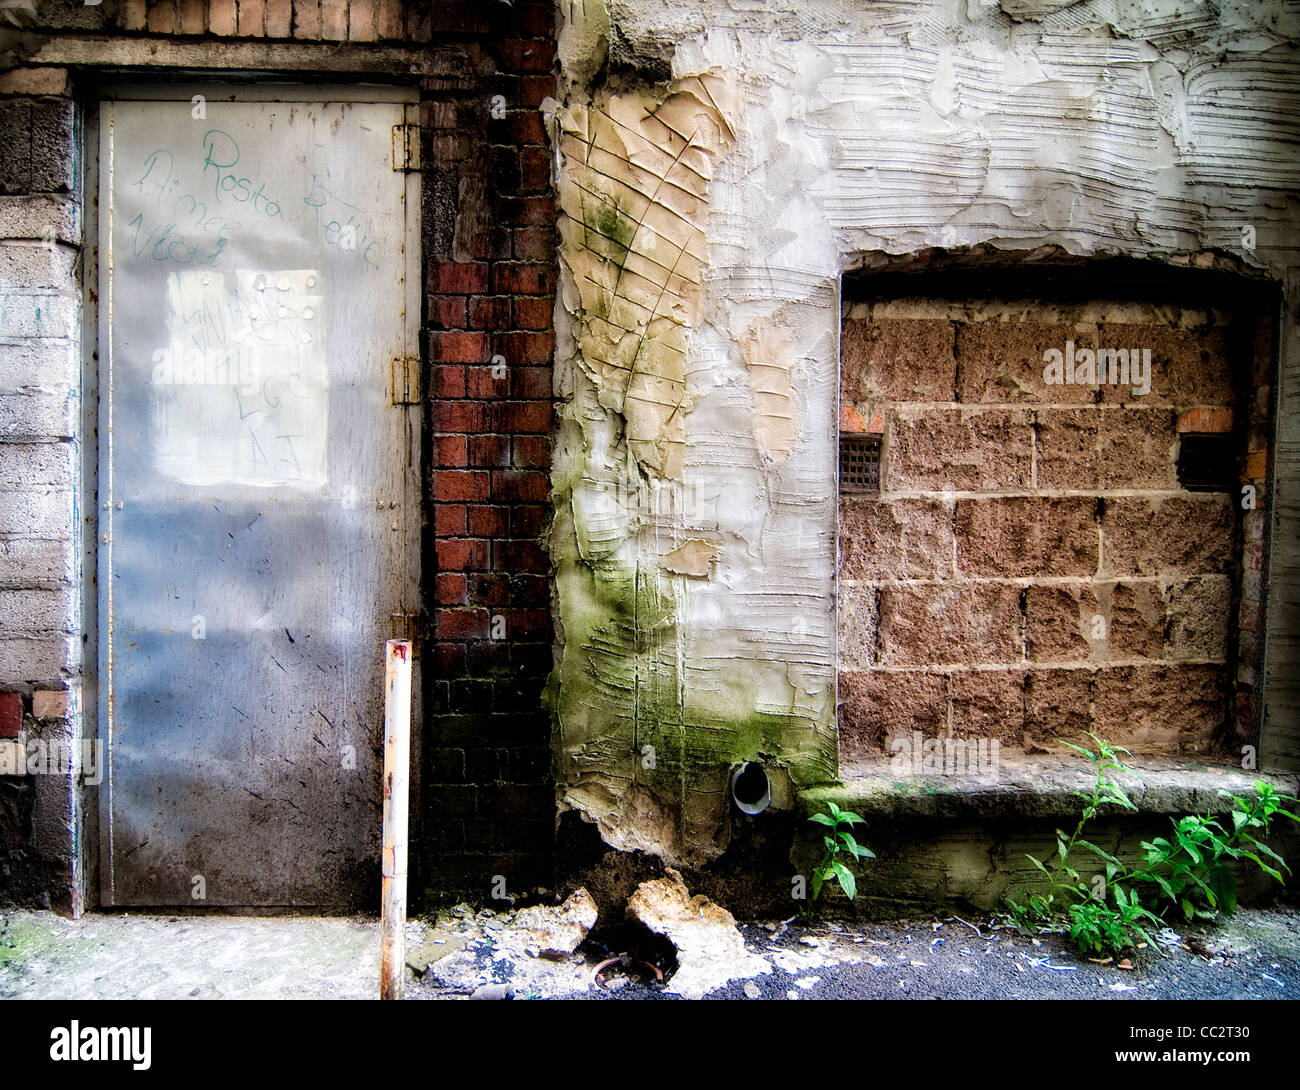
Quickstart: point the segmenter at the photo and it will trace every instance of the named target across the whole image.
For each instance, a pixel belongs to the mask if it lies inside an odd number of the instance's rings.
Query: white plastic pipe
[[[411,677],[411,642],[407,640],[389,640],[385,652],[385,731],[382,816],[383,820],[381,949],[381,999],[402,999],[404,986],[406,893],[408,851],[408,819]]]

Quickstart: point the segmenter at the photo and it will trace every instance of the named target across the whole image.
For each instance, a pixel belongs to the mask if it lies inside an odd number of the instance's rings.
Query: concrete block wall
[[[93,700],[78,701],[85,639],[93,646],[93,614],[82,617],[83,595],[94,601],[90,576],[78,572],[83,530],[78,503],[84,453],[95,444],[82,422],[83,316],[80,120],[99,80],[128,68],[140,79],[245,79],[252,72],[342,84],[397,79],[420,87],[428,440],[424,612],[419,622],[426,686],[420,774],[423,812],[412,816],[412,895],[487,897],[502,874],[510,891],[549,880],[555,836],[549,722],[541,708],[553,642],[544,537],[548,519],[555,258],[554,211],[542,103],[554,90],[553,4],[544,1],[424,3],[412,0],[117,0],[38,0],[21,34],[6,32],[0,76],[0,623],[0,741],[0,758],[15,755],[14,722],[30,738],[93,732]],[[0,902],[51,903],[73,911],[94,900],[95,796],[68,776],[4,775],[0,765]]]
[[[840,730],[845,762],[885,752],[890,736],[997,738],[1004,745],[1039,753],[1090,729],[1141,754],[1226,755],[1255,740],[1251,701],[1258,650],[1247,628],[1260,595],[1243,576],[1265,518],[1260,506],[1245,512],[1238,491],[1188,491],[1178,483],[1178,451],[1184,434],[1230,434],[1233,479],[1254,484],[1263,496],[1271,354],[1256,340],[1253,319],[1187,308],[1108,304],[1063,308],[1024,302],[963,305],[920,301],[846,306],[842,343],[841,430],[883,434],[879,495],[840,497]],[[1064,354],[1073,348],[1150,350],[1150,384],[1055,385],[1043,381],[1050,349]]]
[[[40,774],[29,775],[31,742],[70,748],[81,732],[75,712],[82,652],[79,565],[81,389],[81,211],[76,152],[77,120],[65,68],[17,69],[0,75],[0,336],[0,822],[0,887],[4,897],[72,907],[78,871],[75,830],[79,815],[79,794],[74,777],[41,763]]]

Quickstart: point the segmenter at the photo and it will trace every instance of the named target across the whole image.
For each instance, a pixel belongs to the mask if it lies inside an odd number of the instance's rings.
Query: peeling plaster
[[[681,479],[687,403],[685,380],[686,337],[695,317],[706,256],[702,220],[711,176],[735,137],[722,105],[733,97],[724,81],[708,75],[677,82],[658,100],[638,93],[606,93],[590,106],[577,105],[559,113],[560,147],[566,165],[559,184],[561,250],[579,300],[579,353],[596,384],[601,404],[623,416],[629,448],[641,468],[662,477]]]
[[[559,389],[567,394],[553,476],[562,506],[552,540],[564,644],[555,687],[563,799],[597,821],[608,843],[692,862],[723,851],[729,835],[726,784],[734,763],[768,756],[805,782],[821,782],[834,772],[833,681],[827,641],[834,630],[833,601],[827,597],[833,561],[831,432],[795,457],[808,376],[802,360],[833,345],[835,296],[822,292],[825,326],[808,337],[791,331],[762,297],[734,318],[708,298],[706,228],[715,213],[710,191],[735,142],[736,87],[708,70],[662,86],[610,88],[554,111],[562,160],[559,188],[562,279],[557,313]],[[811,504],[820,510],[812,540],[805,540],[809,521],[794,512]],[[818,381],[833,395],[834,371],[823,368]]]
[[[590,83],[608,59],[609,50],[610,22],[605,0],[568,0],[568,9],[557,33],[557,53],[563,80],[570,89]]]
[[[754,394],[755,432],[766,464],[778,465],[793,453],[798,433],[798,409],[792,377],[792,366],[795,359],[794,341],[790,333],[771,320],[762,319],[739,337],[740,352],[749,372],[749,382]]]
[[[721,542],[692,538],[660,559],[660,567],[667,572],[699,578],[708,577],[711,564],[718,558]]]
[[[592,42],[589,55],[564,54],[567,99],[558,113],[562,226],[556,389],[565,400],[554,472],[562,507],[552,542],[563,643],[555,687],[561,797],[597,822],[608,843],[677,858],[710,858],[727,845],[726,767],[759,757],[788,768],[797,786],[835,777],[835,467],[840,272],[892,255],[979,246],[1024,252],[1054,246],[1076,257],[1120,253],[1186,263],[1218,249],[1280,276],[1299,263],[1297,223],[1300,13],[1285,4],[1198,0],[934,0],[807,0],[799,5],[743,0],[611,0],[580,5],[599,25],[561,29],[561,40]],[[646,221],[675,259],[656,263],[643,243]],[[671,65],[672,82],[630,82],[621,72],[649,72]],[[682,150],[693,168],[671,176],[667,164]],[[694,542],[718,542],[706,569]],[[654,746],[656,767],[644,768],[644,746]]]

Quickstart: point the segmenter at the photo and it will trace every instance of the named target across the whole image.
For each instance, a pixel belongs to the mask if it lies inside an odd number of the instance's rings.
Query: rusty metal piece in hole
[[[656,982],[662,984],[664,980],[663,973],[657,966],[643,960],[631,957],[627,953],[603,961],[593,969],[593,982],[603,990],[605,986],[600,978],[602,973],[612,966],[619,965],[625,968],[635,966],[643,967],[651,971],[656,976]]]

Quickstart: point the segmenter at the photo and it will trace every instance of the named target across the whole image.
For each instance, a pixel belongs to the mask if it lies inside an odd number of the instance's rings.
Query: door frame
[[[108,216],[100,212],[101,158],[107,146],[105,103],[189,100],[200,94],[208,101],[309,103],[313,102],[400,103],[403,124],[420,126],[420,92],[417,84],[315,82],[281,73],[259,76],[242,73],[165,76],[148,82],[132,77],[98,79],[83,100],[81,195],[83,214],[81,481],[82,544],[79,558],[83,641],[83,737],[102,744],[97,804],[79,794],[74,802],[74,834],[80,842],[75,852],[85,870],[84,902],[115,907],[112,859],[112,687],[104,666],[111,662],[112,604],[110,595],[111,541],[101,550],[100,465],[110,466],[111,400],[100,393],[111,384],[109,263],[100,259]],[[424,415],[420,401],[403,406],[407,467],[403,480],[402,552],[408,574],[403,590],[405,612],[418,618],[423,615],[422,560]],[[419,167],[403,170],[403,354],[420,360],[420,376],[425,374],[423,339],[423,247],[421,207],[421,175]],[[420,814],[422,693],[417,629],[412,698],[410,810]],[[391,376],[382,373],[386,397]],[[394,618],[393,637],[403,635]]]

